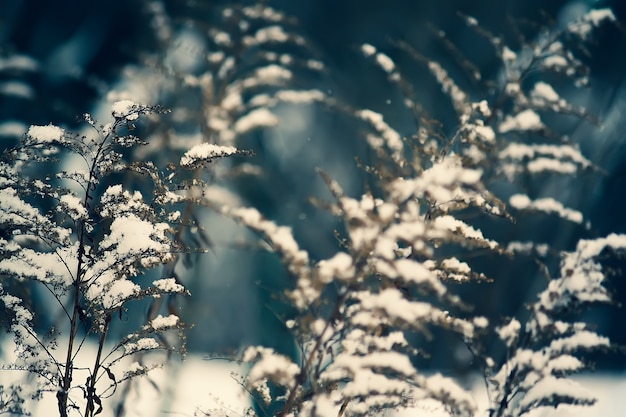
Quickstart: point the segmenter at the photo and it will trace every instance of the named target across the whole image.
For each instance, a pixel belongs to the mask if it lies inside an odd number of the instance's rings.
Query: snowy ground
[[[235,364],[218,360],[208,360],[196,355],[190,355],[183,364],[174,364],[170,367],[153,371],[151,378],[163,388],[157,389],[145,376],[139,383],[140,389],[132,392],[127,401],[128,411],[125,417],[155,417],[159,416],[180,417],[220,415],[212,411],[219,409],[231,416],[241,416],[248,403],[246,394],[237,379],[242,373],[242,369]],[[594,407],[560,407],[556,409],[546,409],[533,413],[531,417],[626,417],[626,374],[589,374],[575,377],[581,384],[594,393],[599,400]],[[418,410],[407,410],[396,413],[394,417],[449,417],[437,403],[423,403]],[[54,395],[50,394],[42,401],[28,405],[35,417],[50,417],[58,414]],[[477,377],[475,387],[476,398],[480,408],[485,411],[487,402],[482,382]],[[15,371],[1,371],[0,376],[0,384],[4,384],[18,375]],[[104,409],[100,416],[105,417],[112,417],[112,398],[104,403]],[[488,414],[484,411],[477,416],[485,416]]]

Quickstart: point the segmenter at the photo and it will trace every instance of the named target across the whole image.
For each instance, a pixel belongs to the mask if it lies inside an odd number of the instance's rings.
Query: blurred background
[[[76,127],[76,116],[88,111],[106,124],[111,100],[121,97],[172,108],[172,115],[162,117],[162,122],[176,127],[179,134],[197,135],[197,131],[180,122],[178,110],[194,106],[194,94],[163,80],[172,72],[197,73],[212,44],[197,34],[206,25],[219,27],[223,18],[219,11],[228,1],[162,1],[121,0],[78,2],[69,0],[0,0],[0,147],[11,146],[32,124]],[[295,30],[306,38],[312,54],[324,63],[326,70],[315,75],[305,74],[298,81],[302,88],[315,88],[355,108],[369,108],[384,114],[387,121],[405,136],[413,134],[413,121],[401,103],[401,97],[380,69],[362,57],[359,48],[362,43],[370,43],[391,56],[411,80],[421,104],[450,131],[454,121],[451,106],[429,74],[393,48],[393,40],[405,40],[426,56],[454,69],[454,61],[435,34],[441,30],[487,77],[497,77],[497,64],[489,45],[471,34],[456,12],[473,16],[492,32],[515,40],[514,21],[532,38],[538,27],[553,24],[561,27],[592,8],[611,7],[620,21],[626,23],[626,6],[623,1],[557,0],[462,1],[278,0],[265,2],[298,20]],[[366,189],[367,179],[354,158],[372,159],[357,125],[346,117],[321,105],[286,105],[275,108],[282,121],[277,128],[252,132],[241,137],[237,146],[256,152],[249,162],[261,167],[261,175],[224,181],[220,190],[241,204],[253,206],[279,224],[291,226],[299,243],[316,260],[333,255],[339,248],[331,230],[336,226],[332,217],[310,205],[308,197],[331,198],[314,169],[320,167],[338,181],[349,195],[358,196]],[[564,84],[558,93],[596,114],[602,122],[600,127],[572,120],[558,121],[558,127],[579,144],[584,154],[605,172],[584,174],[573,183],[546,181],[527,185],[538,196],[551,196],[583,212],[591,227],[573,226],[555,218],[518,219],[517,227],[539,242],[550,243],[559,249],[572,250],[579,238],[601,236],[613,232],[626,233],[626,47],[626,34],[619,27],[600,29],[588,47],[592,57],[582,58],[591,68],[591,89],[580,89]],[[250,344],[262,344],[292,355],[295,348],[282,319],[292,313],[277,297],[289,282],[276,256],[253,247],[245,249],[238,243],[251,236],[216,214],[202,217],[214,250],[192,260],[192,268],[178,267],[193,296],[182,304],[183,319],[196,325],[188,333],[188,350],[198,353],[226,352]],[[471,285],[463,289],[471,300],[480,300],[474,312],[492,317],[517,315],[545,283],[531,261],[516,263],[487,258],[476,260],[475,266],[503,278],[490,284]],[[583,317],[616,342],[626,346],[626,309],[618,305],[591,311]],[[450,345],[449,339],[434,339],[431,359],[424,366],[462,369],[468,360],[462,346]],[[626,302],[626,285],[619,261],[611,258],[607,262],[618,271],[611,284],[617,300]],[[626,370],[624,355],[611,354],[594,358],[600,368]],[[509,240],[510,229],[485,226],[483,234]],[[177,160],[180,156],[175,149],[158,153],[154,158]],[[131,315],[117,329],[122,333],[125,325],[141,323],[142,315]],[[171,33],[164,33],[158,21],[169,17]]]

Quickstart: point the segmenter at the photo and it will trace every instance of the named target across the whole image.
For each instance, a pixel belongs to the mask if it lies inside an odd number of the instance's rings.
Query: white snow
[[[46,142],[61,141],[64,135],[64,129],[57,126],[51,125],[43,126],[31,125],[26,134],[33,139],[42,142]]]
[[[138,119],[139,115],[137,111],[143,106],[133,101],[129,100],[121,100],[116,102],[111,106],[111,110],[113,117],[118,118],[124,118],[129,121]]]
[[[521,325],[519,321],[514,318],[509,321],[509,323],[505,325],[498,328],[497,331],[498,335],[502,341],[504,341],[507,347],[511,347],[513,341],[518,338],[520,329],[521,329]]]
[[[188,166],[198,162],[199,161],[210,161],[213,159],[232,155],[237,153],[237,148],[230,146],[222,146],[209,143],[203,143],[193,147],[189,150],[181,157],[180,164],[182,166]]]
[[[570,145],[525,144],[517,143],[511,143],[499,153],[500,158],[505,159],[510,159],[516,161],[528,160],[526,167],[530,172],[539,173],[537,172],[549,171],[566,174],[575,172],[580,168],[587,168],[592,166],[592,162],[583,156],[577,147]],[[518,170],[521,169],[518,163],[514,169]]]
[[[460,273],[467,274],[471,272],[469,265],[465,262],[459,261],[457,258],[453,257],[442,260],[441,267],[449,270],[453,270]]]
[[[392,151],[394,159],[399,160],[403,147],[403,142],[400,134],[384,121],[382,114],[369,110],[361,110],[356,113],[356,116],[367,122],[369,122],[383,140],[385,145]]]
[[[7,120],[9,121],[0,122],[0,136],[6,136],[19,137],[23,135],[27,130],[27,126],[23,123],[18,121],[12,120]]]
[[[282,90],[276,93],[275,98],[282,101],[293,103],[308,103],[318,101],[323,101],[327,98],[325,94],[318,90]]]
[[[498,132],[505,133],[514,130],[538,130],[544,127],[538,114],[534,111],[530,109],[527,109],[514,116],[507,116],[503,122],[499,125]]]
[[[379,54],[376,54],[376,61],[381,68],[386,72],[388,73],[392,73],[395,69],[395,65],[391,58],[385,54],[381,53],[377,53]]]
[[[85,219],[87,218],[88,214],[86,209],[83,205],[81,199],[73,195],[69,194],[64,194],[60,199],[60,209],[64,211],[71,216],[74,220]]]
[[[535,200],[532,200],[527,196],[523,194],[515,194],[509,198],[509,204],[513,207],[519,210],[533,210],[542,211],[548,213],[554,213],[567,220],[577,223],[582,223],[583,219],[583,214],[579,211],[567,208],[561,203],[552,198],[543,198]]]
[[[31,99],[35,97],[35,92],[31,86],[23,82],[17,81],[7,81],[0,83],[0,94],[4,95],[15,96],[25,99]]]
[[[172,361],[162,369],[157,369],[151,372],[150,377],[137,379],[135,389],[131,390],[127,405],[127,417],[144,417],[165,414],[194,416],[194,413],[221,416],[220,412],[230,415],[244,415],[244,409],[250,406],[249,396],[240,384],[236,375],[245,375],[245,369],[233,362],[202,359],[200,355],[190,354],[184,362]],[[626,375],[618,373],[595,373],[597,374],[573,376],[573,379],[586,389],[599,399],[595,405],[588,407],[563,406],[542,410],[543,414],[532,414],[548,417],[623,417],[623,394],[626,390]],[[449,417],[450,415],[440,403],[431,400],[417,402],[413,408],[401,408],[388,415],[395,417],[409,417],[418,415],[424,417]],[[478,407],[475,416],[485,416],[489,405],[482,377],[477,375],[469,378],[472,396]],[[48,417],[51,410],[56,410],[56,399],[54,393],[45,393],[42,401],[30,401],[27,405],[35,417]],[[17,371],[5,371],[0,374],[0,384],[8,385],[12,381],[19,380],[23,375]],[[119,398],[115,396],[109,399],[103,399],[104,408],[101,417],[114,417],[114,402]],[[90,343],[84,343],[85,355],[81,355],[85,366],[92,365],[90,359],[96,352],[96,347]],[[137,370],[142,366],[135,362],[122,364],[125,371]],[[3,360],[12,355],[13,350],[12,346],[2,346]],[[430,381],[432,387],[436,388],[443,379],[439,376]],[[330,415],[337,417],[337,407],[329,402]],[[550,392],[547,386],[545,392]]]
[[[15,54],[8,57],[0,57],[0,71],[12,70],[25,71],[36,71],[39,67],[38,62],[31,57],[26,55],[19,55]]]
[[[106,309],[112,309],[120,306],[128,299],[138,293],[141,289],[138,285],[127,279],[118,279],[108,288],[106,289],[104,293],[97,295],[101,298],[103,307]]]
[[[577,21],[568,26],[568,30],[572,33],[576,34],[584,40],[588,38],[593,28],[598,27],[603,21],[616,21],[616,18],[613,12],[610,8],[605,8],[603,9],[593,9],[589,11]]]
[[[255,387],[260,383],[264,383],[268,380],[287,387],[290,387],[301,369],[287,357],[283,355],[275,353],[273,349],[260,347],[250,347],[244,352],[243,359],[244,362],[248,362],[253,361],[259,358],[254,364],[250,370],[247,377],[247,381],[250,386]]]
[[[550,344],[550,350],[557,352],[571,352],[577,349],[582,348],[582,349],[596,347],[610,347],[610,342],[607,337],[601,336],[594,332],[582,330],[580,330],[573,335],[552,340]]]
[[[161,291],[166,292],[177,293],[181,293],[185,291],[184,287],[181,285],[176,283],[176,278],[164,278],[166,279],[161,279],[153,281],[153,286]]]
[[[361,46],[361,50],[365,56],[370,56],[376,53],[376,48],[372,45],[366,43]]]
[[[278,117],[266,108],[259,108],[249,112],[249,113],[237,120],[234,126],[234,131],[240,134],[245,133],[254,129],[265,127],[273,127],[278,125],[279,121]]]
[[[483,141],[490,143],[493,143],[495,140],[495,133],[491,127],[487,126],[473,125],[473,129]]]
[[[428,61],[428,67],[439,83],[443,92],[449,96],[456,111],[459,115],[468,115],[471,111],[471,105],[468,103],[467,96],[455,83],[446,70],[438,63],[433,61]]]
[[[496,241],[485,239],[481,231],[449,215],[443,215],[445,216],[440,216],[434,219],[433,223],[436,229],[443,231],[458,233],[466,237],[482,243],[493,249],[498,246]]]
[[[274,25],[276,26],[271,26],[262,28],[257,31],[253,37],[248,36],[244,38],[244,42],[249,46],[272,42],[281,43],[287,42],[289,39],[289,35],[285,32],[283,27],[279,25]]]
[[[318,277],[322,283],[326,284],[331,282],[336,277],[342,280],[348,280],[353,277],[355,273],[355,269],[352,262],[352,258],[345,252],[339,252],[329,259],[321,261],[317,264]]]
[[[437,398],[441,398],[459,405],[473,413],[476,409],[475,400],[471,394],[457,384],[457,382],[452,379],[439,374],[434,375],[426,378],[426,389],[437,396]]]
[[[157,330],[176,327],[179,321],[179,317],[175,315],[171,314],[165,317],[160,314],[150,321],[150,325],[152,329]]]
[[[532,98],[538,99],[542,99],[549,102],[558,102],[560,98],[552,86],[544,82],[537,82],[534,86],[530,94]]]
[[[143,350],[148,350],[157,349],[161,347],[157,341],[153,338],[147,337],[145,338],[141,338],[133,342],[127,343],[124,345],[125,351],[128,354],[132,352],[135,352]]]
[[[168,226],[164,223],[154,224],[149,221],[143,220],[133,213],[126,213],[123,215],[119,216],[114,219],[110,227],[110,232],[102,241],[100,246],[104,249],[108,249],[115,245],[115,251],[122,257],[127,254],[140,254],[151,251],[160,252],[165,252],[169,251],[169,246],[163,242],[164,233]]]
[[[508,62],[516,61],[514,60],[517,58],[517,54],[509,48],[505,46],[502,49],[501,53],[503,61]]]

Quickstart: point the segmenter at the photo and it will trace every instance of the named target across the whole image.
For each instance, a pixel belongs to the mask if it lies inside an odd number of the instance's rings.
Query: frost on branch
[[[203,143],[193,147],[183,155],[179,164],[184,167],[191,168],[197,167],[204,163],[211,162],[212,160],[238,154],[241,152],[232,146],[221,146],[208,143]]]
[[[286,356],[275,353],[272,349],[260,347],[251,347],[247,348],[243,355],[242,359],[244,362],[253,363],[246,380],[247,385],[257,394],[266,405],[272,401],[268,385],[268,381],[288,389],[292,387],[300,371],[299,367],[295,364]]]
[[[305,38],[299,34],[297,22],[282,12],[264,3],[238,2],[222,5],[211,3],[188,3],[175,8],[165,8],[161,1],[146,1],[146,11],[151,17],[159,47],[159,52],[146,51],[146,66],[128,68],[128,82],[152,100],[176,108],[175,117],[168,129],[154,132],[147,148],[141,151],[157,160],[163,160],[163,149],[168,149],[167,154],[181,154],[198,145],[203,146],[209,144],[226,148],[240,145],[240,140],[250,133],[276,126],[280,121],[278,107],[285,105],[303,105],[328,101],[325,92],[306,86],[304,81],[318,78],[325,70],[324,64],[315,57],[314,51]],[[112,99],[132,105],[125,92],[110,93]],[[209,15],[218,17],[208,21],[202,17]],[[193,52],[181,52],[188,45]]]
[[[596,333],[587,323],[562,319],[570,312],[595,303],[610,303],[611,299],[604,284],[606,277],[597,258],[608,251],[622,255],[626,252],[626,236],[613,234],[603,238],[579,241],[575,251],[563,254],[559,277],[550,280],[546,289],[539,294],[537,301],[530,306],[531,316],[523,328],[515,318],[498,330],[498,334],[507,347],[507,360],[488,379],[494,407],[490,415],[523,415],[536,408],[543,407],[555,407],[561,404],[591,405],[596,402],[594,396],[579,385],[566,377],[586,367],[584,361],[576,356],[587,351],[610,347],[609,339]]]
[[[454,415],[475,415],[476,408],[471,396],[455,380],[438,375],[426,377],[411,358],[419,351],[407,341],[417,334],[427,339],[434,331],[451,333],[458,342],[464,342],[488,370],[491,416],[522,415],[535,408],[562,404],[589,404],[594,401],[564,377],[587,367],[578,352],[610,345],[607,339],[594,333],[585,323],[564,321],[566,309],[607,299],[599,266],[589,260],[600,253],[602,245],[582,244],[591,254],[584,261],[577,255],[565,255],[560,279],[552,280],[531,309],[531,319],[510,318],[493,329],[487,319],[464,311],[467,303],[451,290],[455,284],[488,277],[475,268],[474,257],[526,253],[548,259],[556,250],[539,242],[499,242],[483,224],[513,220],[504,202],[491,192],[487,185],[509,181],[507,202],[516,211],[551,213],[574,223],[582,223],[582,213],[552,198],[538,198],[519,189],[520,179],[531,181],[529,174],[573,175],[592,167],[592,163],[552,123],[552,115],[571,115],[593,122],[594,118],[583,109],[570,104],[550,75],[554,73],[568,77],[578,86],[587,83],[586,68],[571,50],[571,30],[542,29],[532,43],[515,46],[482,28],[476,18],[462,17],[471,30],[489,41],[503,69],[493,80],[483,80],[481,73],[472,72],[472,79],[486,88],[479,93],[465,88],[440,64],[423,56],[402,41],[393,44],[427,69],[450,102],[457,116],[452,126],[443,126],[428,116],[416,102],[406,70],[388,54],[367,43],[360,48],[404,95],[404,104],[416,121],[415,132],[405,133],[391,125],[383,113],[370,109],[356,109],[351,114],[368,128],[364,136],[375,158],[363,165],[375,184],[359,196],[347,196],[336,181],[322,174],[332,196],[331,203],[317,203],[341,220],[342,226],[335,234],[340,244],[337,253],[314,263],[292,237],[291,230],[262,218],[255,209],[223,210],[227,214],[262,235],[281,257],[294,282],[286,295],[297,311],[286,323],[301,348],[298,372],[281,383],[287,394],[279,399],[280,415],[330,416],[379,414],[385,410],[414,406],[422,399],[436,400]],[[508,352],[503,364],[479,352],[481,338],[496,333]],[[621,238],[610,237],[611,246],[622,249]],[[538,77],[532,83],[525,77],[531,72]],[[460,63],[465,70],[475,68],[468,62]]]
[[[469,394],[452,380],[441,377],[426,377],[410,363],[415,352],[405,339],[405,334],[420,333],[428,337],[433,328],[443,329],[458,335],[462,339],[472,339],[487,326],[485,318],[465,319],[457,317],[448,310],[462,305],[457,296],[448,292],[444,279],[460,281],[482,276],[466,263],[455,257],[437,257],[439,245],[444,244],[468,249],[484,247],[497,252],[498,244],[484,237],[480,231],[452,216],[456,211],[472,207],[489,212],[501,213],[502,204],[484,189],[479,170],[464,168],[458,156],[451,154],[432,164],[431,168],[415,172],[413,176],[381,182],[382,188],[379,198],[368,192],[357,199],[346,196],[337,183],[322,174],[334,198],[326,207],[343,221],[346,233],[342,250],[327,259],[312,263],[307,253],[298,246],[289,229],[265,219],[254,209],[224,209],[224,213],[260,234],[281,257],[293,280],[293,286],[286,294],[299,312],[291,326],[302,346],[302,363],[299,371],[285,388],[287,393],[280,413],[303,413],[307,415],[328,415],[339,410],[357,416],[394,408],[411,406],[423,398],[435,399],[459,415],[472,416],[476,407]],[[420,295],[430,296],[426,302]]]
[[[79,397],[84,405],[83,415],[91,416],[98,413],[102,396],[128,377],[145,374],[151,367],[143,367],[128,375],[114,368],[131,352],[182,349],[165,341],[165,333],[173,329],[178,334],[185,327],[175,315],[157,316],[141,329],[108,350],[105,345],[111,323],[130,301],[148,297],[158,297],[168,294],[188,294],[175,278],[156,280],[152,286],[143,287],[137,279],[151,269],[169,262],[179,248],[172,238],[171,206],[182,200],[169,188],[170,183],[152,163],[126,162],[121,149],[140,145],[141,141],[129,133],[140,115],[162,111],[158,108],[129,102],[118,102],[113,107],[114,122],[98,126],[88,113],[82,117],[91,130],[84,136],[51,125],[31,127],[16,148],[5,151],[0,162],[0,225],[3,232],[0,238],[0,270],[5,278],[0,289],[0,302],[9,321],[17,359],[5,368],[25,371],[34,378],[33,391],[27,394],[37,398],[49,391],[56,395],[60,416],[67,416]],[[14,290],[39,286],[51,296],[49,309],[57,308],[63,320],[50,329],[47,335],[36,332],[33,323],[39,311],[30,299],[24,297],[28,292]],[[75,363],[87,335],[94,335],[103,353],[93,358],[89,367],[78,367]],[[114,181],[122,173],[152,181],[152,190],[146,198],[141,192],[129,190]],[[85,163],[57,173],[57,159],[72,157]],[[66,345],[67,354],[54,350],[61,340]],[[107,380],[111,386],[95,385],[98,379]],[[99,184],[109,184],[102,192]]]

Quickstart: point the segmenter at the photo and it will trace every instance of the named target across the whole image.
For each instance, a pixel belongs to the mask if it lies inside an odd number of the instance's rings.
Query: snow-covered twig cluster
[[[14,338],[16,361],[3,367],[24,372],[35,379],[35,383],[24,387],[24,394],[38,399],[45,391],[56,392],[59,415],[66,416],[72,410],[79,410],[85,416],[97,415],[102,409],[102,400],[112,395],[120,382],[145,373],[158,364],[135,363],[126,368],[118,365],[137,351],[184,351],[184,344],[172,343],[165,335],[171,329],[184,341],[181,333],[185,326],[174,313],[153,318],[146,325],[119,341],[108,340],[110,329],[117,316],[122,316],[132,301],[174,294],[189,295],[173,276],[141,284],[149,271],[169,262],[176,253],[184,249],[177,245],[172,235],[180,214],[175,208],[187,198],[179,193],[181,186],[149,162],[126,161],[123,152],[142,143],[132,132],[140,116],[163,112],[157,107],[151,107],[126,100],[116,102],[111,109],[113,122],[99,126],[88,113],[83,118],[88,128],[84,135],[67,131],[54,125],[32,126],[18,146],[5,152],[1,164],[0,195],[0,221],[2,229],[0,270],[3,276],[0,298]],[[41,307],[32,308],[35,301],[19,288],[29,288],[44,296],[57,319],[53,320],[47,334],[35,330],[33,313],[41,311]],[[122,174],[136,176],[151,183],[152,193],[148,196],[114,181]],[[87,338],[97,340],[98,351],[86,368],[77,362]],[[64,170],[55,171],[60,162],[72,158],[78,162]],[[56,172],[43,178],[37,176],[42,170]]]
[[[597,10],[561,30],[543,30],[534,41],[516,52],[470,17],[462,16],[468,26],[491,42],[504,70],[483,96],[464,91],[440,64],[427,58],[402,41],[395,45],[427,68],[451,102],[458,117],[452,136],[441,136],[423,114],[419,120],[416,134],[408,138],[385,121],[383,115],[368,109],[353,111],[370,129],[365,138],[380,160],[367,170],[376,177],[376,189],[357,198],[348,197],[334,180],[321,173],[335,201],[323,206],[343,221],[342,250],[329,258],[314,262],[292,237],[290,229],[266,220],[254,209],[224,209],[225,213],[260,234],[279,253],[294,281],[286,296],[298,312],[286,322],[302,350],[296,363],[263,347],[249,348],[243,358],[253,362],[248,383],[258,403],[273,404],[279,416],[314,416],[371,415],[385,410],[419,406],[421,399],[437,400],[451,415],[474,415],[477,409],[473,398],[455,378],[427,374],[417,369],[412,357],[427,354],[411,343],[417,333],[427,337],[437,328],[456,333],[484,366],[492,416],[518,416],[540,407],[553,407],[563,404],[592,404],[594,399],[565,377],[586,367],[576,352],[610,346],[609,340],[596,334],[585,323],[563,321],[564,313],[594,302],[609,302],[602,269],[596,258],[606,248],[623,251],[626,237],[618,235],[580,242],[576,252],[564,253],[560,272],[539,295],[524,326],[515,318],[495,328],[486,318],[469,314],[465,308],[475,300],[461,299],[450,290],[449,283],[487,278],[471,266],[471,256],[479,250],[492,256],[530,247],[547,253],[541,242],[497,242],[465,219],[471,213],[482,213],[481,217],[513,220],[506,204],[488,189],[494,181],[505,177],[514,188],[519,175],[543,174],[570,175],[593,166],[567,138],[552,130],[543,119],[544,112],[572,115],[594,121],[587,112],[568,103],[543,79],[528,87],[527,75],[556,73],[573,80],[576,86],[587,84],[586,68],[567,47],[569,41],[587,39],[591,30],[605,21],[616,20],[609,10]],[[527,211],[551,213],[574,223],[583,223],[583,215],[552,198],[533,199],[524,192],[514,192],[507,202],[518,214]],[[390,57],[366,43],[361,51],[381,68],[405,96],[404,104],[413,115],[423,112],[412,95],[410,81]],[[494,329],[508,349],[506,359],[499,363],[478,349]],[[271,399],[268,382],[279,395]]]

